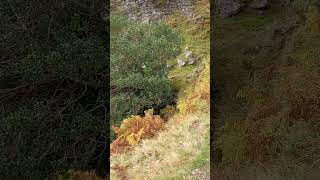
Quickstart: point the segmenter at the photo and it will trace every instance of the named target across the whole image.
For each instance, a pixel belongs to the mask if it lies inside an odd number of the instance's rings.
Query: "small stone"
[[[188,64],[190,65],[194,64],[195,60],[194,62],[194,58],[190,57],[189,59],[188,57]]]
[[[199,16],[196,16],[192,19],[196,21],[203,18],[201,16],[201,15],[197,15]]]
[[[188,64],[191,64],[189,65],[194,64],[194,60],[193,56],[192,51],[191,52],[187,46],[185,49],[186,53],[186,57]]]
[[[140,5],[144,3],[144,0],[138,0],[138,4]]]
[[[187,75],[189,76],[186,76],[187,81],[188,80],[192,79],[193,76],[191,75]]]
[[[178,67],[181,67],[185,65],[185,62],[182,60],[180,59],[176,62],[178,63]]]

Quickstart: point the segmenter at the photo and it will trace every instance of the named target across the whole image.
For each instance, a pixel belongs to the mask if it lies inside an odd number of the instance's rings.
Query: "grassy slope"
[[[185,43],[182,48],[188,46],[199,59],[195,65],[179,68],[174,66],[169,76],[175,86],[179,90],[178,99],[178,105],[179,113],[175,114],[166,124],[167,130],[161,133],[156,137],[152,139],[146,140],[132,150],[123,154],[110,156],[111,167],[116,165],[123,167],[124,171],[119,172],[111,169],[111,179],[120,179],[121,176],[130,179],[181,179],[185,178],[190,179],[200,177],[209,177],[209,163],[210,159],[209,146],[209,131],[210,127],[209,106],[210,71],[209,66],[209,26],[202,21],[197,22],[189,20],[179,14],[175,14],[168,18],[168,23],[174,26],[181,34],[185,38]],[[209,2],[206,0],[198,3],[195,11],[209,21]],[[170,63],[174,64],[177,60],[172,60]],[[186,76],[190,76],[188,80]]]
[[[278,8],[273,8],[260,15],[254,12],[247,12],[241,13],[237,16],[224,19],[217,18],[215,24],[214,35],[215,40],[214,43],[216,48],[213,51],[215,55],[215,63],[213,73],[216,81],[214,82],[216,87],[218,87],[221,99],[218,100],[218,105],[220,113],[220,117],[217,121],[217,126],[221,126],[230,119],[240,119],[245,117],[247,110],[244,105],[244,101],[236,97],[238,90],[250,81],[250,67],[246,67],[246,63],[253,66],[261,61],[268,61],[268,56],[262,56],[259,54],[244,54],[243,52],[260,44],[258,39],[264,39],[261,37],[266,35],[260,32],[262,32],[277,19],[280,11]]]
[[[311,122],[319,122],[319,110],[308,110],[308,107],[297,99],[301,98],[310,101],[316,107],[320,107],[314,102],[320,102],[317,96],[319,81],[314,80],[319,78],[315,67],[319,65],[319,13],[306,14],[306,20],[297,18],[295,13],[286,12],[274,4],[266,11],[264,15],[260,15],[254,12],[243,12],[236,16],[226,19],[216,19],[215,44],[218,48],[214,49],[215,57],[215,67],[213,71],[221,97],[218,105],[220,114],[218,119],[219,127],[224,127],[218,134],[221,143],[217,147],[222,147],[222,156],[215,169],[216,179],[317,179],[317,162],[319,143],[319,132],[312,130],[316,127]],[[248,85],[253,85],[257,89],[249,88],[244,100],[236,96],[245,92],[240,90]],[[302,120],[303,112],[313,111],[311,118]],[[289,116],[286,111],[297,111],[296,117]],[[291,109],[291,100],[298,101],[292,104],[298,106],[297,110]],[[263,142],[264,136],[269,138],[269,142]],[[305,162],[313,164],[312,168],[303,163]],[[278,99],[281,103],[277,104],[273,99]],[[251,136],[253,132],[253,139],[246,139]],[[253,130],[249,133],[244,129]],[[256,116],[255,120],[249,120]],[[298,26],[294,25],[297,20]],[[305,110],[299,108],[307,107]],[[268,111],[268,106],[272,108]],[[237,169],[232,169],[233,165]]]

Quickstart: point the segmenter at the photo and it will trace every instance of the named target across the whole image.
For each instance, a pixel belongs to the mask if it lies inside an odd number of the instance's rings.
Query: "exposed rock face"
[[[253,0],[250,4],[249,6],[252,8],[257,9],[262,9],[267,7],[268,5],[268,0]]]
[[[175,11],[179,11],[180,12],[184,15],[190,18],[194,17],[193,12],[193,5],[195,1],[196,0],[165,0],[161,1],[147,0],[114,0],[116,4],[121,4],[122,10],[130,17],[128,18],[140,20],[144,22],[147,22],[155,20],[163,19],[171,13]]]
[[[238,14],[244,7],[248,7],[252,9],[263,9],[267,7],[268,5],[268,0],[251,0],[246,1],[242,0],[216,0],[216,3],[218,14],[221,17],[227,17]]]
[[[218,8],[218,12],[221,17],[226,17],[234,15],[240,12],[241,8],[241,4],[239,0],[217,0],[216,3]]]

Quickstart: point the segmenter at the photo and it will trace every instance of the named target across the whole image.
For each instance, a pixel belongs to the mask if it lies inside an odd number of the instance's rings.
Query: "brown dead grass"
[[[138,116],[132,116],[124,120],[123,121],[120,127],[116,127],[114,126],[112,127],[116,134],[117,134],[117,138],[110,146],[111,154],[120,153],[122,153],[129,149],[133,146],[139,143],[141,140],[154,137],[158,132],[164,130],[165,126],[164,122],[161,118],[161,117],[157,115],[153,115],[153,110],[148,110],[150,111],[145,111],[145,115],[144,117]]]

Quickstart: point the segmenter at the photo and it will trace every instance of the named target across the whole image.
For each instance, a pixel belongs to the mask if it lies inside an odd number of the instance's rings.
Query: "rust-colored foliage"
[[[177,27],[177,19],[175,18],[167,18],[167,22],[169,26],[174,28]]]
[[[319,103],[315,101],[308,101],[310,102],[306,102],[299,104],[298,104],[293,107],[292,108],[289,114],[289,117],[295,119],[302,119],[307,120],[316,119],[318,118],[313,118],[316,116],[320,114],[320,103]]]
[[[272,142],[271,138],[260,131],[259,127],[255,121],[247,119],[246,121],[240,120],[231,120],[223,127],[222,132],[223,135],[221,137],[217,142],[221,146],[223,155],[223,161],[230,163],[234,167],[240,167],[244,163],[248,161],[254,161],[263,162],[270,159],[270,147]]]
[[[271,141],[269,138],[259,133],[252,131],[250,133],[249,131],[246,140],[246,157],[247,155],[248,159],[253,160],[263,161],[267,159],[267,156],[268,154]],[[257,129],[252,129],[255,130]]]
[[[151,0],[152,4],[154,4],[156,8],[157,6],[158,8],[161,7],[165,6],[169,1],[167,0]]]
[[[191,91],[188,96],[187,96],[185,101],[186,105],[186,108],[187,112],[191,113],[197,111],[200,106],[203,106],[203,110],[208,111],[209,111],[210,105],[210,81],[209,77],[205,77],[210,73],[209,66],[207,66],[206,69],[203,70],[202,74],[193,82],[195,86],[191,87],[190,87],[189,91]],[[200,104],[201,102],[206,103],[204,104]]]
[[[267,102],[256,110],[249,114],[248,119],[255,120],[257,120],[269,117],[271,115],[275,114],[280,111],[280,107],[279,100],[277,99],[273,99],[270,97]]]
[[[131,116],[125,119],[122,123],[120,127],[112,126],[113,131],[117,134],[117,138],[111,145],[111,153],[113,154],[117,153],[121,153],[129,149],[133,146],[137,144],[143,139],[150,138],[152,137],[158,132],[165,129],[165,125],[163,120],[162,120],[160,116],[156,115],[153,115],[153,109],[150,110],[146,111],[145,110],[145,115],[144,117],[138,116]]]

